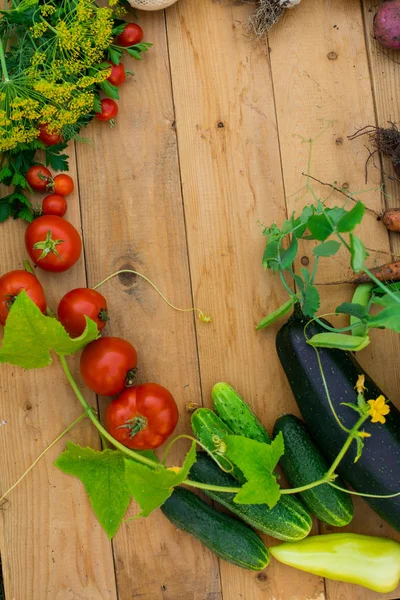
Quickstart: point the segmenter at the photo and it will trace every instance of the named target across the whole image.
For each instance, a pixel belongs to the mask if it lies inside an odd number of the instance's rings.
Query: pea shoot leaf
[[[279,460],[284,453],[284,444],[282,432],[269,444],[264,443],[249,439],[243,436],[229,435],[224,438],[227,447],[226,455],[242,472],[247,480],[240,491],[234,498],[234,502],[242,504],[267,504],[271,510],[278,501],[280,497],[280,487],[273,472]]]
[[[323,242],[317,246],[313,248],[313,252],[314,256],[319,257],[329,257],[335,255],[338,251],[341,245],[339,241],[333,240],[328,240],[330,241]]]
[[[388,307],[384,309],[376,315],[369,317],[368,322],[368,327],[388,328],[400,334],[400,305],[396,304]]]
[[[346,233],[350,232],[361,222],[365,212],[365,206],[362,202],[358,201],[354,207],[343,216],[339,220],[336,225],[337,230],[341,233]]]
[[[385,294],[381,296],[374,296],[374,301],[373,299],[374,304],[381,305],[379,306],[387,307],[395,305],[395,306],[399,304],[400,302],[400,292],[395,290],[394,295],[396,299],[397,297],[397,301],[390,295],[389,294]],[[1,209],[1,204],[0,207]]]
[[[298,250],[298,243],[297,238],[293,236],[292,240],[289,246],[282,255],[281,260],[281,268],[286,269],[290,267],[293,263],[297,254]]]
[[[303,300],[302,309],[305,316],[313,317],[315,313],[319,310],[320,306],[320,295],[318,290],[315,286],[308,282],[306,282],[303,294]]]
[[[350,242],[351,262],[351,266],[354,272],[358,272],[362,270],[364,263],[365,259],[367,258],[368,254],[362,241],[357,237],[350,233]]]
[[[4,336],[0,350],[0,363],[9,363],[27,369],[39,368],[47,366],[53,362],[49,351],[53,350],[60,355],[73,354],[98,337],[99,333],[95,322],[86,317],[86,329],[80,337],[71,339],[59,321],[54,318],[43,315],[40,310],[23,290],[17,297],[10,310],[4,329]]]
[[[55,461],[55,466],[65,473],[79,478],[84,485],[93,509],[100,523],[110,539],[117,531],[129,505],[131,495],[125,481],[125,465],[124,456],[121,452],[107,449],[100,452],[88,447],[84,448],[69,441],[66,449]]]
[[[361,320],[367,317],[368,313],[367,308],[361,304],[355,303],[349,303],[345,302],[336,308],[335,312],[339,314],[345,314],[350,315],[356,317]]]
[[[325,215],[324,214],[320,215],[315,215],[310,217],[307,224],[308,228],[312,235],[314,239],[321,241],[325,241],[333,232],[332,226]]]

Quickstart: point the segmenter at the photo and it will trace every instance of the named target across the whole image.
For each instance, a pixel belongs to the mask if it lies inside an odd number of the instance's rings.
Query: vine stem
[[[365,493],[361,493],[350,490],[347,489],[337,485],[332,482],[327,482],[330,486],[341,491],[354,495],[368,498],[387,499],[388,499],[400,496],[400,491],[396,493],[385,495],[378,495]]]
[[[140,277],[150,284],[153,288],[159,295],[165,303],[173,309],[179,312],[197,312],[199,319],[204,322],[209,323],[212,318],[204,314],[199,308],[195,307],[185,309],[176,307],[170,302],[153,282],[149,278],[137,271],[128,269],[122,269],[110,275],[101,281],[92,288],[94,290],[98,289],[99,287],[120,274],[128,273],[136,275]]]
[[[60,434],[55,439],[52,443],[43,450],[35,460],[29,467],[13,485],[0,497],[0,502],[6,499],[6,496],[13,490],[14,490],[36,465],[46,453],[72,429],[81,421],[86,418],[87,413],[82,414],[75,420]]]

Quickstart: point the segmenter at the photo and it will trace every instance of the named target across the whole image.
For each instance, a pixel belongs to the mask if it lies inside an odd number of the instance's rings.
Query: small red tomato
[[[31,188],[36,191],[46,191],[48,185],[52,180],[52,176],[50,171],[46,167],[39,165],[34,165],[28,169],[26,176],[26,180]]]
[[[12,305],[21,291],[25,290],[30,299],[38,306],[42,313],[45,312],[47,304],[43,288],[37,278],[32,274],[23,270],[15,270],[7,273],[0,277],[0,324],[4,325],[8,316],[9,311]]]
[[[102,337],[92,342],[85,347],[82,353],[80,363],[80,368],[82,377],[86,385],[97,394],[105,396],[112,396],[121,393],[125,387],[128,387],[133,385],[138,359],[136,350],[133,345],[121,338],[115,337]]]
[[[54,272],[62,272],[67,270],[73,266],[80,257],[82,248],[82,240],[76,228],[69,221],[57,216],[50,215],[40,217],[34,220],[27,228],[25,234],[25,244],[27,252],[34,263],[44,270]]]
[[[56,194],[52,194],[45,197],[42,203],[42,215],[54,215],[62,217],[66,214],[67,210],[67,203],[64,197],[60,195]]]
[[[114,100],[107,98],[101,100],[101,109],[102,109],[100,113],[96,113],[96,118],[101,121],[109,121],[113,122],[118,113],[118,105]]]
[[[71,194],[74,190],[74,181],[69,175],[65,174],[60,174],[54,177],[52,185],[48,187],[56,194],[63,196],[67,196]]]
[[[109,320],[106,299],[98,292],[89,288],[78,288],[70,291],[61,299],[58,308],[58,319],[64,327],[71,337],[79,337],[85,330],[86,324],[85,315],[95,322],[100,332]]]
[[[148,450],[158,448],[171,436],[177,424],[179,416],[178,409],[174,399],[170,392],[160,385],[153,383],[146,383],[126,390],[108,406],[105,419],[107,431],[117,440],[129,448],[140,450]]]
[[[63,140],[62,136],[58,133],[49,133],[47,124],[43,124],[39,126],[40,131],[39,138],[42,142],[48,146],[51,146],[56,145],[62,142]]]
[[[126,81],[126,75],[124,66],[121,62],[119,65],[116,65],[110,61],[108,61],[111,67],[111,73],[109,77],[107,79],[111,84],[118,87],[119,86]]]
[[[124,47],[129,47],[135,45],[139,43],[143,40],[144,34],[143,30],[138,24],[134,23],[129,23],[125,26],[124,30],[117,39],[117,44]]]

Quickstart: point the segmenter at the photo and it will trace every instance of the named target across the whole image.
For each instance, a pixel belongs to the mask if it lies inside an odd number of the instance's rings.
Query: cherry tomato
[[[55,272],[62,272],[67,270],[73,266],[80,257],[82,248],[82,240],[76,228],[69,222],[58,216],[49,215],[40,217],[31,222],[25,232],[25,244],[27,252],[34,263],[44,270]]]
[[[80,363],[81,374],[86,385],[98,394],[105,396],[112,396],[121,393],[125,387],[128,387],[133,385],[138,359],[136,350],[132,344],[121,338],[115,337],[102,337],[92,342],[86,346],[82,353]]]
[[[141,450],[154,449],[162,445],[173,432],[177,424],[179,415],[177,406],[173,397],[164,387],[154,383],[146,383],[126,390],[117,398],[112,401],[108,407],[105,419],[107,431],[117,440],[129,448]]]
[[[50,171],[46,167],[39,165],[34,165],[28,169],[26,176],[26,180],[32,189],[38,191],[46,191],[47,186],[52,180],[52,176]]]
[[[101,100],[101,105],[102,109],[100,113],[96,113],[96,118],[101,121],[113,121],[116,116],[117,116],[118,112],[118,105],[114,100],[107,98]]]
[[[69,291],[61,300],[58,307],[58,318],[71,337],[78,337],[84,332],[86,325],[85,315],[95,321],[100,332],[104,327],[109,319],[106,299],[98,292],[89,288],[79,288]]]
[[[39,138],[42,142],[48,146],[52,146],[61,143],[63,140],[62,136],[58,133],[49,133],[47,124],[43,124],[39,126],[40,131]]]
[[[138,24],[134,23],[129,23],[125,26],[124,30],[117,39],[117,42],[120,46],[127,47],[138,44],[143,40],[144,34],[143,30]]]
[[[4,325],[12,305],[21,291],[25,290],[30,299],[38,306],[42,313],[45,312],[47,304],[43,288],[37,278],[29,272],[22,270],[15,270],[7,273],[0,277],[0,324]]]
[[[48,188],[56,194],[64,197],[70,195],[74,190],[74,181],[69,175],[65,174],[60,174],[55,176],[52,183]]]
[[[62,217],[66,214],[67,210],[67,203],[64,197],[60,195],[56,194],[52,194],[46,197],[45,197],[42,203],[42,215],[54,215]]]
[[[119,86],[126,81],[126,75],[124,66],[121,62],[119,65],[116,65],[110,61],[108,61],[111,67],[111,73],[109,77],[107,79],[111,84],[118,87]]]

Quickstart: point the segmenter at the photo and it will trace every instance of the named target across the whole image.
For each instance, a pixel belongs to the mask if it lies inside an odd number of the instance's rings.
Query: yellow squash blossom
[[[359,394],[364,394],[362,393],[366,390],[365,383],[365,375],[359,375],[355,388]]]
[[[373,423],[380,423],[384,424],[386,422],[385,415],[389,414],[390,410],[389,406],[386,404],[386,400],[384,396],[380,395],[376,400],[369,400],[368,403],[370,407],[369,414]]]

